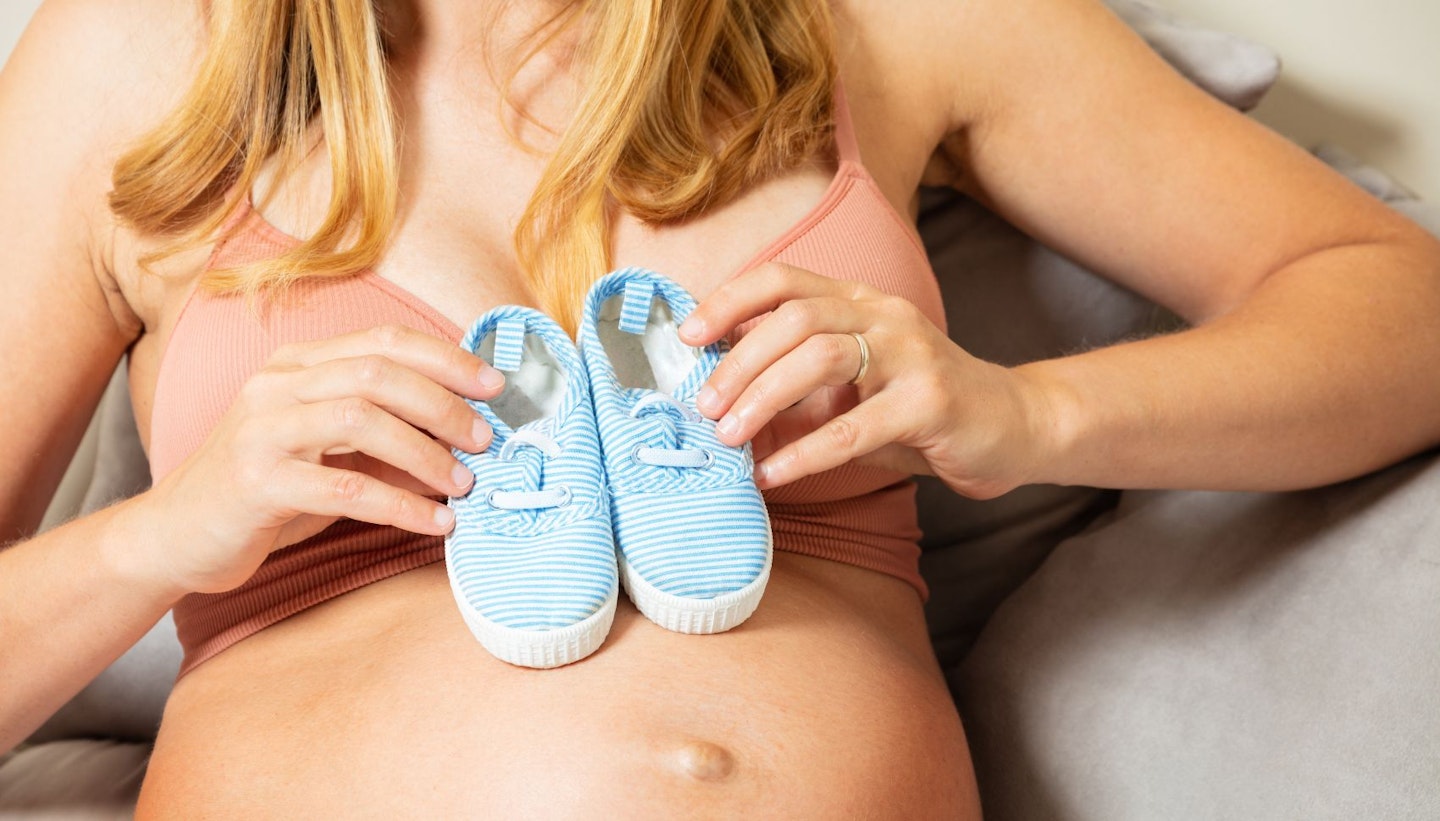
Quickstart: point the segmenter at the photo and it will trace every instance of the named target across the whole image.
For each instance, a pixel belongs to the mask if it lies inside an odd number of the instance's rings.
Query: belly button
[[[678,769],[683,773],[700,781],[718,781],[726,779],[733,773],[735,766],[734,756],[726,749],[713,743],[702,741],[690,741],[684,743],[674,756]]]

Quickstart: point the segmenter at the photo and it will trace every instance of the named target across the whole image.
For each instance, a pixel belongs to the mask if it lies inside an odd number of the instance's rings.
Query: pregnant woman
[[[12,747],[173,608],[186,655],[140,795],[139,817],[979,817],[965,737],[926,637],[911,473],[935,473],[960,494],[987,498],[1032,481],[1120,487],[1296,488],[1356,476],[1440,441],[1440,246],[1290,145],[1184,83],[1095,0],[626,0],[47,0],[0,79],[1,396],[0,531],[0,633],[0,666],[0,750]],[[505,377],[457,345],[465,325],[497,304],[536,305],[574,332],[582,294],[605,271],[633,264],[662,271],[702,300],[680,336],[697,347],[728,336],[736,343],[695,403],[732,445],[753,440],[777,549],[765,599],[747,623],[718,636],[680,636],[644,620],[623,598],[605,645],[590,658],[551,671],[497,661],[474,640],[455,607],[441,559],[452,520],[443,502],[475,481],[449,450],[483,450],[492,434],[466,401],[497,397]],[[920,183],[954,185],[1052,245],[1191,320],[1188,331],[1009,369],[976,360],[947,340],[938,289],[913,229]],[[123,355],[156,483],[149,492],[31,538],[107,379]]]

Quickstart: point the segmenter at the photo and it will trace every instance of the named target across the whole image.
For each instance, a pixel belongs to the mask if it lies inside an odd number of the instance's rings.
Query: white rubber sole
[[[487,619],[472,607],[456,585],[454,578],[450,576],[450,585],[462,617],[476,639],[496,658],[516,666],[539,669],[555,668],[581,660],[595,652],[601,645],[611,629],[618,600],[618,590],[613,590],[600,610],[578,623],[561,629],[544,631],[526,630],[507,627]]]
[[[767,531],[766,559],[763,570],[755,580],[739,590],[711,599],[695,599],[680,597],[663,592],[646,581],[626,563],[622,552],[617,551],[621,580],[627,594],[640,612],[656,624],[670,631],[687,634],[711,634],[724,632],[744,622],[754,613],[764,595],[773,562],[773,536]]]

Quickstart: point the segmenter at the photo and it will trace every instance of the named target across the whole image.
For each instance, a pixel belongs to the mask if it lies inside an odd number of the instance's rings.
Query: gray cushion
[[[976,203],[955,192],[934,190],[924,196],[919,226],[942,289],[951,337],[964,349],[982,359],[1007,365],[1047,358],[1175,325],[1171,315],[1044,247]],[[1028,486],[994,500],[981,502],[960,498],[936,480],[921,477],[919,495],[924,549],[920,566],[933,591],[926,612],[942,664],[958,662],[993,608],[1031,573],[1060,540],[1075,533],[1113,502],[1113,494],[1082,487]]]
[[[1440,541],[1440,457],[1429,455],[1354,482],[1302,493],[1126,492],[1118,508],[1088,533],[1066,541],[997,612],[966,662],[952,671],[952,683],[968,731],[988,819],[1343,818],[1440,818]]]
[[[132,818],[149,753],[149,745],[103,741],[72,740],[52,742],[0,757],[0,821],[7,819],[85,821],[106,821]]]

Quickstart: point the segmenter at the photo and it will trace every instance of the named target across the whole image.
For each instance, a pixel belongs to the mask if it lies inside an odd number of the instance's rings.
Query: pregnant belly
[[[622,597],[614,628],[600,652],[580,663],[549,671],[522,670],[494,660],[470,636],[452,602],[442,565],[427,566],[341,596],[242,641],[182,679],[169,702],[142,794],[138,818],[347,816],[576,818],[673,816],[960,817],[978,813],[963,733],[926,640],[919,602],[907,584],[868,571],[793,554],[777,554],[770,587],[756,615],[739,629],[712,637],[670,634],[645,620]]]

